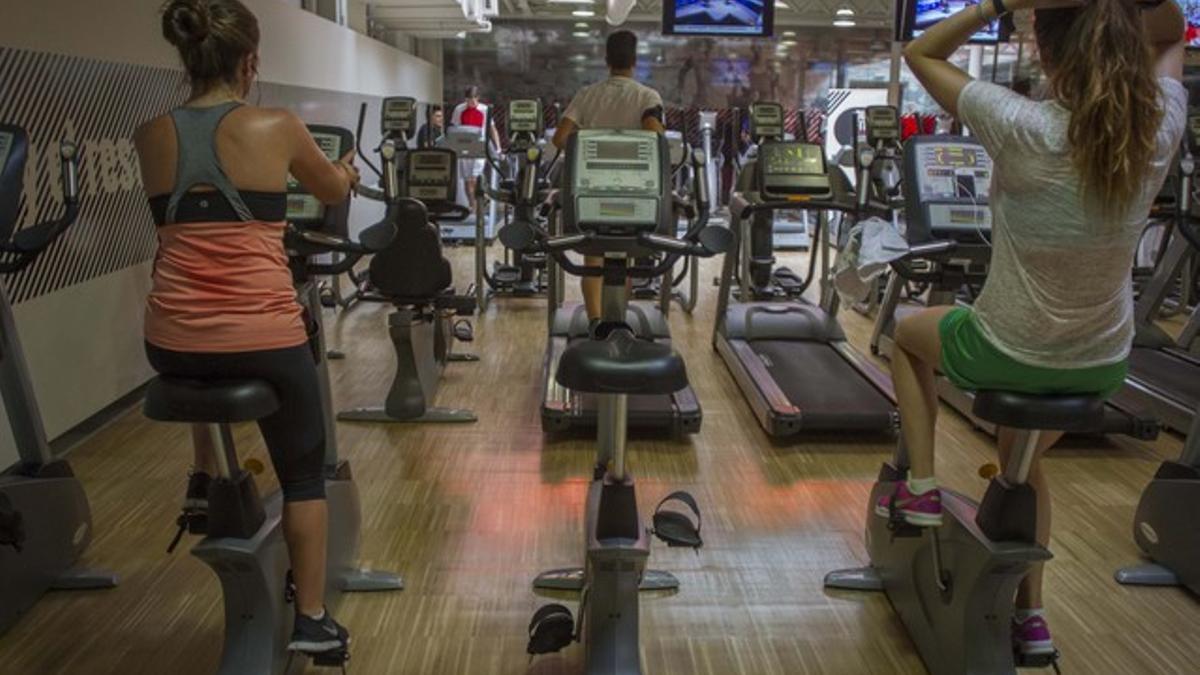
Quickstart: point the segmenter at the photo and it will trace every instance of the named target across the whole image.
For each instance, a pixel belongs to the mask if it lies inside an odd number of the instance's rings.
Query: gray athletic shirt
[[[604,81],[585,87],[579,91],[565,111],[564,117],[571,119],[582,129],[641,129],[643,118],[646,112],[664,105],[658,92],[628,77],[611,76]]]
[[[1080,182],[1067,154],[1070,112],[1055,101],[1033,101],[989,82],[973,81],[962,90],[958,103],[959,118],[986,148],[994,163],[991,196],[993,249],[988,280],[974,306],[981,329],[997,348],[1021,363],[1050,368],[1083,368],[1116,363],[1128,357],[1134,332],[1131,270],[1135,249],[1153,200],[1161,188],[1186,125],[1187,92],[1175,79],[1159,78],[1160,102],[1164,115],[1158,132],[1156,150],[1141,194],[1117,222],[1106,222],[1095,205],[1084,202]]]

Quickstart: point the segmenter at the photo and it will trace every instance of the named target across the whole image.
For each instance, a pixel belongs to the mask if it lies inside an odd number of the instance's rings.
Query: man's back
[[[568,106],[564,116],[574,121],[577,126],[584,129],[640,129],[648,112],[663,107],[662,99],[658,92],[628,77],[612,76],[605,80],[581,89]]]

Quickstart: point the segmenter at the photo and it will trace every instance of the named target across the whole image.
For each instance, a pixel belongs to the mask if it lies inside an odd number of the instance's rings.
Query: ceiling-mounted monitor
[[[663,33],[669,35],[723,36],[736,37],[772,37],[774,25],[774,0],[663,0]]]
[[[895,28],[896,41],[906,42],[916,38],[935,24],[967,8],[979,4],[980,0],[895,0],[896,15]],[[970,42],[978,44],[992,44],[1008,41],[1012,26],[1010,16],[992,22],[973,35]]]

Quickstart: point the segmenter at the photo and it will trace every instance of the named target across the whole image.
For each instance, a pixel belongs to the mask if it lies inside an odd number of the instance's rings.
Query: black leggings
[[[258,421],[286,502],[324,499],[325,491],[323,470],[326,433],[323,408],[313,354],[307,343],[289,348],[237,353],[206,353],[176,352],[145,343],[149,362],[156,371],[165,376],[203,380],[226,379],[258,379],[270,383],[276,391],[280,404],[278,411]]]

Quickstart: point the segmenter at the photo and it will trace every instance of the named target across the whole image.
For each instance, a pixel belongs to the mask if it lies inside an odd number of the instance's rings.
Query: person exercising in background
[[[934,376],[939,369],[960,389],[1013,391],[1025,393],[1111,395],[1123,384],[1134,333],[1133,297],[1129,272],[1148,212],[1164,180],[1185,128],[1188,99],[1182,80],[1184,21],[1178,4],[1169,0],[1138,4],[1130,0],[983,0],[936,24],[904,49],[909,68],[939,105],[971,129],[994,162],[991,201],[993,250],[989,278],[973,307],[931,307],[901,320],[896,327],[892,372],[911,469],[908,479],[875,506],[876,515],[887,518],[894,507],[912,525],[934,527],[942,523],[942,502],[934,475],[934,434],[938,400]],[[1034,30],[1047,80],[1047,100],[1037,102],[997,85],[973,79],[948,60],[976,31],[1010,10],[1035,10]],[[1055,652],[1042,609],[1042,564],[1035,564],[1018,588],[1013,632],[1016,649],[1029,656]],[[1037,499],[1037,541],[1047,546],[1050,533],[1050,496],[1039,458],[1062,434],[1042,433],[1028,477]],[[1000,463],[1006,465],[1016,443],[1013,429],[997,429]]]
[[[606,42],[606,62],[611,72],[607,80],[582,88],[573,99],[560,120],[552,141],[560,151],[564,150],[570,137],[579,129],[641,129],[665,133],[663,121],[663,101],[659,93],[633,79],[637,58],[637,36],[630,31],[623,30],[611,33]],[[581,285],[589,321],[597,322],[601,314],[602,279],[598,277],[583,277]],[[602,258],[588,257],[585,264],[598,267],[603,264]]]
[[[295,583],[295,623],[288,649],[312,654],[347,648],[349,635],[324,608],[328,524],[323,459],[326,434],[321,393],[302,308],[298,303],[283,242],[289,173],[324,204],[344,203],[359,178],[350,154],[332,163],[317,145],[302,120],[287,110],[262,108],[244,103],[258,72],[260,28],[257,19],[239,0],[171,0],[162,8],[161,33],[177,49],[192,86],[185,104],[138,127],[134,140],[159,243],[143,323],[148,363],[161,375],[191,379],[255,379],[270,382],[280,401],[279,411],[258,421],[284,496],[282,527]],[[208,489],[215,468],[214,449],[203,424],[193,427],[195,460],[184,508],[206,512]]]
[[[498,132],[489,114],[489,106],[481,102],[479,88],[473,84],[465,90],[465,100],[454,108],[450,122],[451,127],[459,127],[476,128],[483,142],[492,142],[497,149],[501,144]],[[480,157],[472,159],[459,160],[459,174],[464,183],[468,203],[473,211],[477,209],[476,184],[479,177],[483,175],[487,159]]]
[[[431,110],[429,116],[428,121],[422,125],[417,134],[417,142],[418,148],[429,148],[434,146],[444,135],[444,115],[443,111],[439,106]]]

